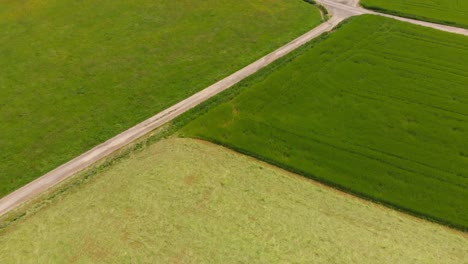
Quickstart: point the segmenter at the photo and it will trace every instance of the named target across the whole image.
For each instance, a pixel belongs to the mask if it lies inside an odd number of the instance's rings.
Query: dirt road
[[[185,112],[230,87],[281,57],[285,55],[323,33],[330,30],[348,16],[340,15],[333,18],[273,52],[263,57],[249,65],[201,91],[129,129],[90,150],[76,158],[68,162],[10,194],[0,200],[0,216],[5,214],[22,203],[55,185],[67,178],[86,168],[126,145],[168,122]]]

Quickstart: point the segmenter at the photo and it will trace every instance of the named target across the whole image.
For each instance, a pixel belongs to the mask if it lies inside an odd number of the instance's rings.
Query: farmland
[[[93,1],[89,0],[79,1],[63,0],[23,1],[1,0],[0,9],[0,130],[0,197],[10,192],[111,137],[233,72],[308,30],[320,22],[320,15],[316,8],[300,0],[183,1],[141,0],[131,1],[113,0]]]
[[[217,100],[222,103],[198,113],[199,117],[182,129],[180,136],[201,138],[227,146],[295,172],[369,199],[427,218],[465,230],[468,226],[468,139],[465,135],[468,131],[468,37],[461,36],[425,28],[377,16],[365,15],[353,19],[322,40],[310,43],[292,55],[237,86],[238,93]]]
[[[461,27],[468,28],[468,1],[452,0],[433,0],[429,1],[425,0],[394,0],[390,1],[386,0],[361,0],[360,2],[364,7],[387,13],[423,20],[426,20],[438,23],[453,25]]]
[[[284,262],[369,263],[441,263],[462,263],[467,252],[468,239],[464,236],[440,226],[398,213],[383,207],[345,195],[219,146],[190,139],[171,139],[161,141],[117,163],[89,181],[49,202],[46,208],[0,231],[0,263],[111,263],[132,262],[190,263],[255,262],[273,263]]]

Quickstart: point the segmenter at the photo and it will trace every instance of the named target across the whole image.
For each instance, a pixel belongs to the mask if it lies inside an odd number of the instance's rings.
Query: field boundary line
[[[157,114],[102,143],[31,182],[4,197],[0,201],[0,216],[4,215],[25,202],[89,167],[99,161],[107,157],[116,151],[139,139],[184,113],[234,85],[280,58],[303,45],[322,34],[331,30],[350,15],[348,16],[335,16],[290,42],[232,74]]]

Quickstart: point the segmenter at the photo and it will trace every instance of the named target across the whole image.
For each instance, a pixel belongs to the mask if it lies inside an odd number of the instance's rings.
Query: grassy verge
[[[255,262],[276,263],[280,262],[385,263],[462,263],[466,254],[468,240],[463,234],[354,198],[294,176],[289,173],[215,145],[189,139],[170,139],[158,142],[118,162],[75,190],[64,193],[34,215],[25,219],[21,224],[13,225],[0,231],[0,262],[5,263],[73,263],[94,262],[105,263],[128,262],[198,263]]]
[[[25,184],[111,137],[237,70],[310,29],[321,22],[319,10],[299,0],[233,1],[150,1],[146,0],[128,1],[69,1],[46,0],[42,1],[8,1],[2,1],[0,8],[0,67],[2,71],[0,78],[0,197]]]
[[[206,139],[221,144],[295,172],[380,203],[463,230],[468,228],[468,214],[464,208],[468,207],[468,168],[467,142],[464,131],[468,131],[467,92],[464,88],[468,82],[467,70],[468,53],[466,37],[424,28],[376,16],[358,17],[318,43],[312,43],[245,82],[243,88],[221,98],[215,106],[197,113],[202,116],[184,127],[179,135]]]
[[[468,28],[468,2],[464,1],[450,0],[437,0],[429,2],[425,0],[398,0],[394,1],[378,0],[361,0],[360,3],[365,8],[388,14],[436,23],[465,28]]]
[[[322,5],[318,3],[314,0],[303,0],[306,2],[315,6],[319,9],[321,13],[322,19],[323,20],[327,21],[329,18],[330,17],[327,9]]]

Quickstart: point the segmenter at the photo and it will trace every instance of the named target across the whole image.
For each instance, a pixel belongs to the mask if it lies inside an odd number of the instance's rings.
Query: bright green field
[[[281,65],[277,63],[269,74],[265,71],[249,81],[236,97],[213,108],[183,129],[182,136],[197,137],[225,145],[288,169],[362,196],[462,229],[468,229],[468,96],[468,37],[446,33],[376,16],[367,15],[355,18],[317,44],[310,44]]]
[[[189,139],[172,139],[159,142],[119,163],[73,191],[63,195],[35,214],[0,231],[0,263],[383,263],[457,263],[463,263],[468,255],[468,238],[462,234],[332,190],[218,146]]]
[[[431,21],[438,23],[448,24],[468,28],[468,1],[464,0],[361,0],[360,3],[367,8],[407,17]]]
[[[310,29],[320,22],[320,14],[314,7],[301,0],[188,0],[169,1],[163,0],[85,0],[81,1],[65,0],[0,0],[0,197],[124,130],[230,74]]]

